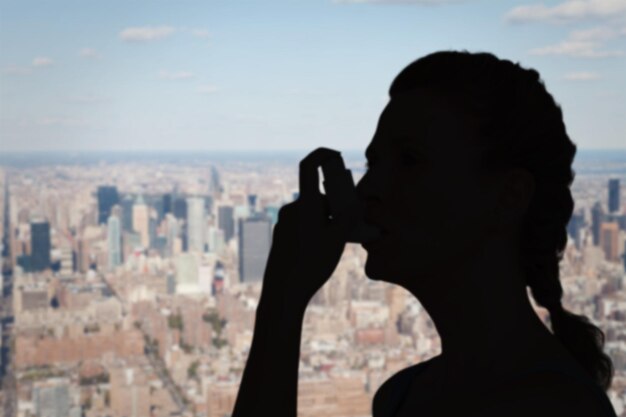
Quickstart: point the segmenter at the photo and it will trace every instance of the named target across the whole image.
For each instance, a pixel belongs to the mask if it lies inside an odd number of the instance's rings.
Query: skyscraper
[[[201,197],[188,197],[187,202],[188,238],[188,251],[204,252],[204,237],[205,233],[204,214],[204,199]]]
[[[605,254],[606,261],[619,262],[618,245],[618,239],[619,231],[618,224],[614,222],[604,222],[601,224],[600,235],[600,245]]]
[[[196,293],[199,291],[198,282],[198,263],[199,261],[197,253],[184,253],[177,256],[175,264],[176,270],[176,293]]]
[[[249,210],[250,213],[255,213],[257,208],[256,207],[257,195],[255,194],[248,194],[247,198],[248,202]]]
[[[620,210],[620,179],[609,179],[608,186],[608,209],[610,213],[617,212]]]
[[[98,203],[98,224],[106,224],[111,213],[111,209],[115,204],[119,204],[119,197],[117,189],[115,186],[99,186],[97,191]]]
[[[173,213],[176,218],[181,219],[187,219],[187,203],[184,197],[177,197],[173,202]]]
[[[600,226],[604,219],[604,213],[600,202],[596,202],[591,210],[592,218],[592,229],[593,245],[595,246],[599,245],[600,237]]]
[[[271,245],[271,220],[265,216],[261,215],[257,215],[250,218],[239,220],[239,243],[239,270],[240,282],[245,282],[262,281]]]
[[[573,213],[568,223],[567,228],[568,233],[575,242],[578,249],[580,249],[580,229],[584,227],[585,224],[584,219],[584,214],[582,209]]]
[[[122,213],[121,220],[122,218],[122,230],[127,232],[133,231],[133,208],[134,200],[131,195],[125,195],[121,201]]]
[[[139,233],[141,240],[141,245],[145,248],[149,248],[150,241],[149,240],[149,212],[148,207],[145,203],[142,196],[140,194],[135,201],[133,205],[133,228],[135,232]]]
[[[172,212],[172,197],[171,193],[167,193],[162,196],[163,205],[163,216],[164,218],[167,214]]]
[[[227,242],[234,236],[234,216],[233,218],[234,211],[233,206],[229,205],[218,206],[218,227],[224,231],[224,241]]]
[[[107,240],[109,264],[109,270],[113,270],[122,263],[121,254],[121,223],[120,218],[116,215],[112,215],[108,217],[107,228]]]
[[[42,271],[49,267],[50,263],[50,239],[49,222],[42,220],[39,220],[31,222],[31,255],[30,262],[32,272]]]
[[[179,230],[178,221],[170,212],[165,216],[166,226],[166,237],[167,241],[166,246],[167,250],[166,251],[167,256],[172,256],[174,253],[174,244],[176,239],[179,235]]]

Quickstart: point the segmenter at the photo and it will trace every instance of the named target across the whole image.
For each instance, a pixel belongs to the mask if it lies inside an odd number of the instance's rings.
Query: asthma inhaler
[[[357,210],[353,213],[358,220],[355,226],[348,234],[347,242],[355,243],[365,243],[369,241],[375,240],[381,236],[381,232],[379,228],[365,223],[364,218],[364,209],[363,202],[358,199],[354,182],[351,171],[345,167],[341,154],[337,151],[337,155],[329,157],[321,166],[324,178],[323,184],[329,203],[331,215],[349,210]]]

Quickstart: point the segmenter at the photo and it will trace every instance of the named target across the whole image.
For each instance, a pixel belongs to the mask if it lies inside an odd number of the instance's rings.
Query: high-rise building
[[[568,223],[567,228],[568,233],[575,242],[577,249],[580,249],[580,231],[585,225],[583,209],[573,213]]]
[[[163,204],[162,203],[163,211],[163,216],[164,218],[167,214],[172,212],[172,194],[170,193],[165,193],[162,198]]]
[[[115,186],[99,186],[97,191],[98,205],[98,224],[106,224],[111,213],[111,209],[115,204],[119,204],[119,197],[117,189]]]
[[[142,196],[140,194],[135,201],[133,205],[133,230],[139,234],[141,238],[141,245],[145,248],[149,248],[150,241],[149,238],[149,211],[148,207],[145,203]]]
[[[616,178],[617,179],[609,179],[608,186],[608,209],[610,213],[616,212],[620,211],[620,180]]]
[[[618,239],[619,231],[618,224],[614,222],[604,222],[601,224],[600,235],[600,245],[605,254],[605,257],[607,261],[615,262],[619,261],[618,246]]]
[[[150,249],[155,247],[155,243],[157,239],[157,218],[154,212],[150,212],[149,215],[148,229],[149,231],[149,245]]]
[[[604,213],[600,202],[596,202],[591,210],[592,224],[592,229],[593,245],[595,246],[599,245],[600,239],[600,226],[604,219]]]
[[[116,215],[112,215],[108,217],[107,228],[107,237],[108,255],[109,261],[108,265],[111,272],[113,270],[122,263],[121,250],[121,223],[120,218]]]
[[[31,223],[31,249],[30,264],[32,272],[42,271],[50,266],[50,237],[49,222],[42,220],[38,220]]]
[[[187,221],[188,227],[187,231],[188,239],[188,251],[204,252],[205,219],[204,210],[204,199],[201,197],[189,197],[187,200]]]
[[[220,178],[219,173],[215,166],[211,166],[210,170],[209,191],[210,194],[217,194],[219,195],[221,193],[222,189],[220,185]]]
[[[240,282],[247,282],[262,281],[265,270],[267,260],[271,246],[271,220],[263,215],[258,215],[245,219],[239,219],[239,233],[238,237],[239,251],[239,270]]]
[[[187,219],[187,202],[185,198],[181,197],[178,197],[174,199],[173,204],[173,213],[176,218],[181,219]]]
[[[233,206],[229,205],[223,205],[218,207],[218,226],[224,233],[224,241],[227,242],[234,236],[234,228],[235,226],[233,214],[234,214]]]
[[[128,194],[123,197],[120,204],[122,209],[122,213],[121,217],[122,221],[122,230],[129,232],[133,231],[133,210],[134,200],[131,195]]]
[[[198,267],[198,281],[199,291],[204,294],[210,294],[212,290],[213,282],[213,273],[215,262],[215,258],[210,256],[203,256],[200,260]]]
[[[278,219],[278,215],[280,208],[280,207],[272,205],[269,205],[264,208],[264,211],[266,214],[271,220],[272,226],[273,226],[277,223]]]
[[[199,290],[199,277],[198,273],[199,261],[197,253],[181,253],[176,259],[176,293],[197,293]]]
[[[174,252],[174,243],[176,239],[179,235],[179,231],[178,220],[170,213],[168,213],[165,218],[166,248],[166,252],[167,256],[172,256]]]
[[[247,198],[248,202],[249,210],[250,213],[255,213],[257,210],[256,203],[257,199],[257,195],[255,194],[248,194]]]

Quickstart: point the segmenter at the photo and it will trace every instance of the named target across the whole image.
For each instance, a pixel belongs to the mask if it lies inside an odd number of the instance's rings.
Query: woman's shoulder
[[[437,356],[398,371],[390,377],[379,387],[374,396],[372,406],[372,415],[378,417],[383,417],[387,415],[390,408],[394,408],[402,400],[414,378],[439,356]]]
[[[566,415],[574,417],[583,416],[611,417],[615,415],[609,400],[605,393],[587,377],[561,364],[552,366],[543,367],[540,371],[529,373],[509,383],[501,385],[500,392],[494,394],[495,400],[492,405],[484,409],[474,417],[492,417],[506,415],[512,417],[524,417],[531,416],[536,417]]]
[[[501,400],[471,416],[473,417],[493,417],[505,415],[511,417],[552,417],[556,416],[585,417],[593,416],[602,417],[613,417],[610,413],[594,394],[579,384],[570,382],[565,378],[554,378],[559,380],[553,382],[551,389],[546,385],[545,378],[542,382],[542,390],[527,389],[517,394],[515,399],[507,401]]]

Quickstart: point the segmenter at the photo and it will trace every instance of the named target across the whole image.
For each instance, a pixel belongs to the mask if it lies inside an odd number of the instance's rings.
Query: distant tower
[[[187,200],[187,212],[188,228],[187,232],[188,236],[188,251],[204,252],[204,232],[205,226],[204,217],[205,219],[204,210],[204,199],[201,197],[189,197]]]
[[[172,212],[172,197],[171,193],[167,193],[162,196],[163,205],[163,216],[164,218],[167,214]]]
[[[111,213],[111,209],[115,204],[119,204],[119,197],[117,189],[115,186],[99,186],[97,191],[98,203],[98,224],[106,224]]]
[[[610,213],[616,212],[620,211],[620,179],[609,179],[608,186],[608,209]]]
[[[604,213],[600,202],[596,202],[593,207],[591,211],[592,217],[592,229],[593,245],[595,246],[599,245],[600,237],[600,225],[604,220]]]
[[[122,223],[122,230],[130,232],[133,231],[133,208],[134,200],[131,195],[125,195],[121,201],[122,217],[121,215]]]
[[[109,271],[113,270],[122,263],[121,250],[121,224],[120,217],[116,214],[111,214],[108,219],[107,226],[107,239],[109,263]]]
[[[604,222],[601,224],[600,235],[600,245],[605,254],[605,257],[607,261],[615,262],[619,261],[618,246],[618,240],[619,230],[617,222]]]
[[[168,256],[173,256],[174,252],[176,239],[179,237],[179,229],[178,220],[170,213],[168,213],[165,218],[166,220],[166,237],[167,241],[166,246],[167,248],[166,252]]]
[[[177,197],[173,202],[173,213],[176,218],[181,219],[187,220],[187,203],[184,197]]]
[[[193,253],[183,253],[177,256],[175,264],[176,266],[176,293],[193,293],[198,291],[198,255]]]
[[[584,226],[584,214],[582,209],[573,213],[568,223],[567,228],[568,233],[575,242],[577,247],[575,248],[580,249],[580,231]]]
[[[239,235],[238,239],[239,249],[239,268],[240,282],[245,282],[262,281],[271,245],[271,220],[264,216],[256,216],[246,219],[239,219]]]
[[[218,226],[224,233],[224,241],[227,242],[234,236],[234,211],[233,206],[229,205],[218,206]]]
[[[142,196],[140,194],[135,201],[133,205],[133,228],[135,232],[139,233],[141,240],[141,245],[145,248],[149,248],[149,212],[148,207],[145,203]]]
[[[254,214],[256,211],[256,207],[257,195],[255,194],[250,194],[247,196],[249,208],[249,213]]]
[[[30,260],[31,270],[34,272],[42,271],[50,266],[50,230],[49,223],[44,220],[37,220],[32,222],[31,223],[31,255]]]

